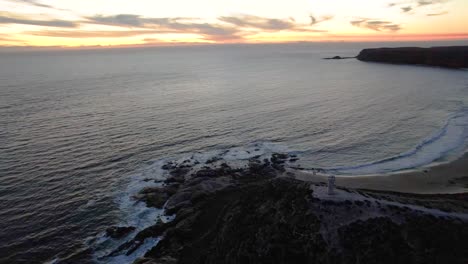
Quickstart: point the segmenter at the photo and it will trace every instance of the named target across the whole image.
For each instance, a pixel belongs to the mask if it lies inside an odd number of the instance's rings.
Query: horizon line
[[[459,34],[450,34],[457,36],[464,36],[459,38],[456,37],[452,38],[436,38],[428,39],[424,38],[418,39],[411,39],[411,35],[406,38],[396,39],[387,39],[383,40],[379,39],[367,38],[356,39],[352,40],[356,36],[349,36],[348,39],[326,40],[315,40],[293,41],[276,41],[242,42],[168,42],[152,43],[130,44],[108,45],[94,45],[72,46],[30,46],[0,45],[0,53],[13,52],[23,52],[46,51],[80,50],[96,50],[119,49],[133,49],[146,48],[169,47],[206,46],[253,45],[272,45],[297,44],[304,43],[302,44],[313,43],[395,43],[402,42],[400,43],[423,42],[445,42],[468,41],[468,34],[463,33]]]

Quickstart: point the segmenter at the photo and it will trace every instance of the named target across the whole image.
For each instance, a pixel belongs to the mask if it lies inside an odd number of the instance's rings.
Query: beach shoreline
[[[468,153],[465,153],[463,156],[453,161],[439,164],[428,167],[423,167],[410,171],[406,171],[402,172],[376,175],[352,176],[336,176],[336,186],[358,189],[364,189],[407,193],[428,194],[440,194],[461,193],[468,192]],[[311,182],[318,182],[325,183],[327,180],[327,175],[315,175],[311,172],[292,169],[288,169],[288,172],[294,174],[294,178],[304,181]]]

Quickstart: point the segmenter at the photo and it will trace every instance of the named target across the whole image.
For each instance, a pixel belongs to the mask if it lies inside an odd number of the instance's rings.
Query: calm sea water
[[[338,55],[354,56],[364,47],[400,46],[409,44],[393,43],[334,44],[241,45],[28,53],[0,55],[0,263],[38,263],[64,257],[88,248],[91,239],[111,225],[126,221],[137,225],[141,219],[151,219],[153,212],[137,209],[126,211],[121,196],[139,185],[133,182],[136,176],[155,174],[162,159],[234,149],[237,153],[253,148],[262,152],[285,151],[300,155],[299,165],[305,168],[324,168],[339,174],[373,174],[423,166],[462,152],[465,148],[468,131],[468,71],[437,68],[366,63],[355,60],[321,60],[322,57]],[[129,259],[105,259],[103,262],[125,262]],[[411,46],[430,46],[436,43],[412,43]],[[92,261],[90,252],[82,262]]]

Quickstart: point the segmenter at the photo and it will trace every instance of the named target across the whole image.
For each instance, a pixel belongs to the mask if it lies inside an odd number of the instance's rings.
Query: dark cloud
[[[380,31],[395,32],[401,30],[401,26],[388,21],[376,20],[364,18],[361,19],[357,20],[355,20],[350,22],[353,26],[370,29],[376,31]]]
[[[241,15],[237,16],[222,16],[217,19],[223,22],[228,23],[237,27],[246,28],[250,28],[261,29],[269,31],[274,31],[291,29],[296,27],[295,22],[290,20],[274,19],[255,16],[249,15]]]
[[[126,30],[104,31],[87,31],[79,30],[81,31],[69,30],[44,30],[42,31],[34,31],[24,32],[24,34],[32,35],[37,36],[56,37],[65,38],[105,38],[128,37],[139,36],[156,34],[173,33],[192,33],[188,32],[157,30]],[[202,32],[202,30],[198,30],[199,34],[203,36],[204,39],[209,40],[220,41],[237,40],[241,38],[240,36],[229,34],[219,34],[219,32],[215,32],[216,34],[212,34],[213,32]]]
[[[32,5],[38,7],[49,8],[53,8],[55,7],[45,4],[43,4],[36,0],[9,0],[10,2],[14,2],[24,4]]]
[[[45,30],[41,31],[35,31],[23,32],[30,35],[39,36],[55,37],[68,38],[97,38],[120,37],[129,37],[133,36],[146,35],[160,33],[169,33],[167,32],[163,32],[156,30],[126,30],[104,31],[87,31],[79,30],[81,31],[69,30]]]
[[[410,1],[398,2],[391,3],[387,6],[392,7],[400,7],[403,13],[409,13],[410,11],[414,11],[420,8],[426,9],[429,7],[435,8],[439,8],[444,4],[450,1],[451,0],[408,0]]]
[[[144,18],[138,15],[128,14],[117,14],[119,15],[105,16],[99,15],[90,17],[86,17],[88,23],[110,25],[116,26],[131,27],[145,27],[153,25],[168,25],[172,23],[177,23],[178,18]]]
[[[12,15],[8,13],[0,12],[0,24],[15,24],[30,25],[39,26],[54,27],[73,28],[78,27],[78,24],[74,22],[70,21],[62,20],[42,20],[30,19],[22,17],[17,17]]]
[[[32,35],[55,37],[89,38],[106,37],[124,37],[153,34],[174,33],[192,33],[201,35],[205,40],[230,40],[242,38],[240,32],[235,28],[205,23],[198,23],[191,21],[194,19],[182,18],[144,18],[137,15],[123,14],[112,16],[101,16],[87,17],[80,23],[87,24],[107,25],[120,27],[141,28],[140,30],[123,30],[101,31],[47,31],[27,32]],[[0,23],[2,23],[1,18]]]
[[[296,23],[295,19],[291,18],[287,19],[283,19],[267,18],[250,15],[238,15],[236,16],[223,16],[218,18],[218,20],[236,27],[237,28],[251,29],[256,30],[260,30],[272,32],[279,31],[291,31],[314,32],[326,32],[323,30],[319,30],[311,28],[311,26],[324,21],[332,19],[332,17],[322,17],[318,19],[311,15],[310,18],[312,23],[308,24],[304,24]]]
[[[309,16],[311,20],[311,25],[313,25],[326,21],[333,19],[333,16],[323,16],[319,18],[314,17],[316,16],[311,15]]]
[[[293,18],[283,19],[267,18],[249,15],[227,16],[218,17],[218,23],[201,23],[199,19],[182,17],[174,18],[151,18],[130,14],[118,14],[120,15],[104,16],[100,15],[96,16],[86,17],[82,23],[104,25],[123,27],[148,29],[159,30],[163,32],[180,33],[191,33],[201,35],[205,40],[220,41],[231,41],[243,39],[245,36],[255,34],[252,30],[258,30],[272,32],[285,30],[290,31],[295,31],[324,32],[308,28],[312,25],[304,25],[296,23]],[[318,20],[311,18],[314,24],[331,19],[331,17],[323,17]]]
[[[389,7],[400,6],[426,6],[430,5],[443,4],[448,2],[452,0],[406,0],[408,1],[395,2],[388,4]]]
[[[421,0],[423,1],[419,1],[417,2],[418,6],[422,6],[431,5],[435,3],[436,2],[438,1],[427,1]]]
[[[241,37],[240,31],[233,27],[229,27],[221,25],[197,22],[197,19],[191,18],[147,18],[131,14],[118,14],[120,15],[106,16],[98,16],[86,17],[86,21],[82,23],[106,25],[125,27],[132,27],[160,30],[154,33],[165,33],[169,32],[174,33],[192,33],[202,35],[204,39],[211,40],[225,40],[240,39]]]
[[[119,15],[111,16],[104,16],[100,15],[91,17],[86,17],[93,23],[121,26],[129,26],[136,27],[143,26],[144,23],[143,23],[138,15],[120,14]]]
[[[120,14],[107,16],[101,15],[83,17],[80,21],[50,20],[41,20],[25,18],[8,13],[0,12],[0,24],[17,24],[32,25],[50,27],[75,28],[81,25],[102,25],[115,27],[115,30],[43,30],[23,32],[25,34],[40,36],[70,38],[101,38],[124,37],[169,33],[178,34],[197,34],[201,39],[213,41],[242,41],[245,37],[257,34],[260,32],[292,31],[299,32],[325,32],[327,31],[314,29],[312,25],[332,19],[332,16],[316,18],[310,15],[311,22],[306,24],[297,23],[293,18],[280,19],[259,17],[250,15],[226,16],[218,17],[218,22],[208,23],[204,22],[196,18],[178,17],[170,18],[158,18],[144,17],[132,14]]]
[[[178,23],[180,24],[173,25],[173,28],[178,30],[182,33],[195,33],[203,36],[205,40],[220,41],[230,41],[242,39],[242,33],[238,30],[234,28],[220,26],[218,25],[214,25],[206,23],[192,23],[184,24]]]
[[[407,7],[402,7],[401,10],[405,13],[406,13],[410,12],[413,8],[409,6]]]

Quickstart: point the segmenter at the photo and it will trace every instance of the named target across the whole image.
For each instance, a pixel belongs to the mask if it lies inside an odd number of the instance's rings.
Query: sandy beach
[[[400,192],[426,194],[449,193],[459,193],[468,192],[468,153],[452,162],[436,165],[429,167],[424,167],[416,170],[390,174],[365,176],[336,176],[336,182],[337,186],[363,189],[380,190]],[[294,174],[296,179],[313,182],[326,182],[326,175],[315,175],[308,171],[288,170]]]

